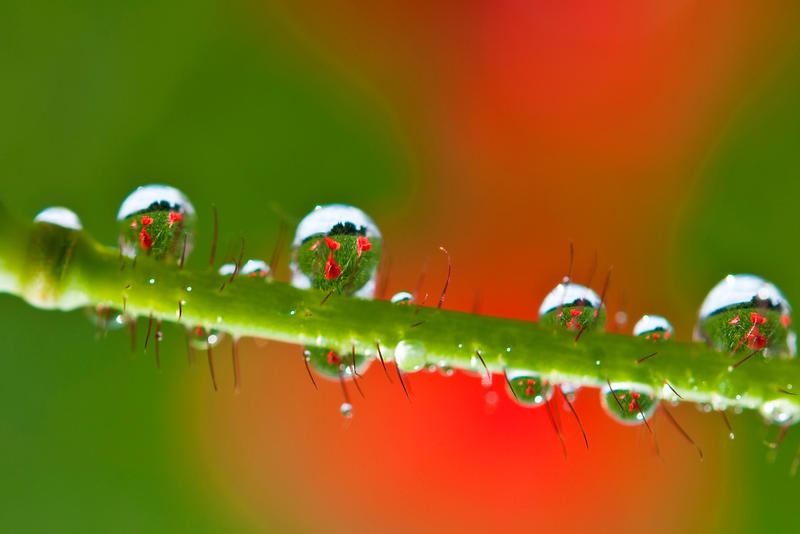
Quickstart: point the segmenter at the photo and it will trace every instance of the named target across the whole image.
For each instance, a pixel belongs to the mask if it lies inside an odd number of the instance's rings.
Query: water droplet
[[[261,260],[253,259],[249,259],[241,266],[238,275],[256,278],[266,278],[269,274],[270,270],[268,264]],[[225,263],[218,269],[218,273],[223,276],[232,276],[236,268],[236,263]]]
[[[157,259],[172,259],[179,260],[184,253],[184,239],[186,244],[185,256],[191,251],[196,223],[196,216],[194,208],[188,199],[181,191],[167,185],[149,185],[139,187],[122,202],[117,217],[119,232],[119,241],[122,252],[127,256],[134,257],[142,253],[148,254]]]
[[[65,207],[48,207],[37,214],[34,218],[35,223],[44,222],[74,230],[82,230],[82,224],[77,214]]]
[[[361,209],[341,204],[333,204],[325,206],[318,206],[299,222],[292,245],[292,285],[299,288],[313,288],[367,298],[374,296],[382,246],[382,236],[374,222]]]
[[[762,349],[765,356],[795,357],[796,353],[796,336],[789,328],[791,321],[791,309],[788,302],[775,285],[759,277],[749,274],[729,275],[715,286],[709,293],[703,302],[699,312],[694,334],[695,341],[704,341],[716,350],[727,353],[746,353]]]
[[[351,404],[346,402],[343,402],[340,406],[340,412],[343,417],[348,418],[352,418],[353,413],[352,412],[353,408]]]
[[[800,407],[786,399],[778,399],[765,402],[760,406],[759,411],[767,423],[774,424],[784,425],[787,424],[794,424],[800,420]]]
[[[403,340],[398,343],[394,351],[394,357],[396,364],[401,370],[409,372],[417,371],[426,365],[426,350],[424,344],[418,341]]]
[[[154,278],[150,278],[148,282],[149,282],[150,285],[154,285],[156,281],[155,280]]]
[[[539,320],[542,324],[555,326],[578,332],[583,329],[603,329],[605,324],[605,308],[602,304],[599,296],[591,289],[581,285],[572,283],[559,284],[544,299],[539,310]]]
[[[131,318],[126,316],[119,310],[99,304],[97,306],[84,308],[86,315],[90,322],[95,325],[98,329],[107,330],[117,330],[127,325]]]
[[[653,415],[658,405],[658,401],[652,388],[642,384],[628,383],[611,383],[611,389],[605,385],[601,390],[601,401],[604,408],[611,417],[624,424],[634,424],[641,423],[647,418]]]
[[[551,398],[553,394],[552,386],[538,375],[525,370],[513,369],[506,369],[507,381],[507,385],[510,389],[511,395],[519,404],[527,406],[536,406],[542,404]]]
[[[406,291],[402,291],[395,294],[391,297],[391,302],[394,304],[413,304],[414,300],[413,294]]]
[[[187,328],[187,334],[192,347],[198,350],[205,350],[209,345],[213,347],[220,343],[227,335],[227,334],[216,329],[207,329],[202,326],[197,326],[193,328]]]
[[[673,336],[673,328],[669,321],[663,317],[655,315],[644,315],[635,325],[633,331],[633,336],[641,337],[654,343],[667,341]]]
[[[455,371],[452,366],[446,365],[441,367],[441,371],[444,375],[449,377],[454,375]]]
[[[351,352],[345,353],[339,353],[331,349],[323,347],[305,346],[304,354],[311,368],[324,377],[330,378],[338,380],[340,373],[345,377],[349,377],[353,375],[353,356]],[[355,370],[358,375],[361,375],[369,365],[370,361],[364,354],[355,353]]]

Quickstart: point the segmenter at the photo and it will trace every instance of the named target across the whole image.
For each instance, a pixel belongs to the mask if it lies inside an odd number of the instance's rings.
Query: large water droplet
[[[82,224],[77,214],[71,210],[65,207],[48,207],[37,214],[34,218],[35,223],[44,222],[74,230],[82,230]]]
[[[538,375],[525,370],[513,369],[506,370],[507,381],[507,385],[510,389],[512,397],[520,404],[527,406],[536,406],[542,404],[550,399],[553,394],[552,386]]]
[[[757,276],[749,274],[729,275],[715,286],[706,297],[700,309],[694,335],[695,340],[704,341],[716,350],[728,353],[747,352],[762,350],[765,356],[773,356],[792,357],[796,355],[796,336],[789,328],[791,321],[791,309],[788,302],[775,285]]]
[[[786,399],[778,399],[765,402],[760,406],[759,411],[766,421],[771,424],[777,424],[781,425],[797,423],[800,419],[800,407]]]
[[[418,341],[404,340],[398,343],[394,351],[394,357],[396,364],[401,370],[409,372],[417,371],[421,369],[426,365],[427,355],[424,344]]]
[[[404,304],[408,305],[413,304],[414,298],[412,293],[405,291],[400,292],[396,293],[391,297],[391,302],[394,304]]]
[[[611,389],[605,385],[601,390],[601,401],[606,412],[619,422],[626,424],[634,424],[641,423],[646,419],[653,415],[658,405],[658,400],[653,389],[643,384],[621,383],[611,383]]]
[[[318,206],[299,222],[292,245],[292,285],[301,288],[313,288],[367,298],[374,296],[382,246],[382,237],[375,223],[361,209],[341,204],[333,204],[325,206]]]
[[[603,329],[605,324],[605,308],[599,296],[590,288],[575,283],[563,283],[557,285],[544,299],[539,310],[539,322],[545,325],[551,325],[577,332],[586,329]]]
[[[673,332],[673,328],[669,321],[663,317],[655,315],[645,315],[635,324],[632,335],[656,342],[663,342],[671,339]]]
[[[142,253],[148,254],[159,260],[167,258],[180,259],[183,254],[188,255],[192,248],[196,223],[196,216],[194,208],[188,198],[180,190],[164,185],[148,185],[137,188],[122,202],[117,217],[121,250],[126,256],[134,257]]]

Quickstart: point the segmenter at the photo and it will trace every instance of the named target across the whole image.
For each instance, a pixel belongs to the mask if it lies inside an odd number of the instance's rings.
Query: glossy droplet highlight
[[[374,222],[361,209],[341,204],[333,204],[324,206],[318,206],[299,222],[292,245],[292,285],[299,288],[313,288],[367,298],[373,297],[376,289],[377,272],[382,248],[382,236]]]
[[[730,354],[760,351],[766,356],[794,357],[796,353],[796,336],[790,328],[791,322],[791,309],[789,303],[775,285],[757,276],[749,274],[729,275],[715,286],[709,293],[703,302],[699,312],[694,334],[695,341],[704,341],[716,350]]]
[[[127,325],[131,319],[119,310],[103,305],[98,304],[97,306],[84,308],[87,317],[91,323],[101,330],[117,330]]]
[[[37,214],[34,218],[34,223],[47,223],[74,230],[82,230],[82,224],[77,214],[71,210],[65,207],[48,207]]]
[[[576,332],[587,329],[602,329],[605,325],[605,308],[602,304],[600,297],[590,288],[575,283],[563,283],[557,285],[544,299],[539,310],[539,319],[540,323]]]
[[[347,402],[345,402],[340,405],[340,412],[343,417],[348,418],[352,418],[353,412],[353,408],[351,404]]]
[[[512,397],[520,404],[526,406],[538,406],[549,400],[553,394],[553,390],[549,382],[543,379],[537,374],[528,371],[516,369],[508,369],[506,372],[507,382],[507,386]]]
[[[418,371],[425,366],[427,357],[425,346],[422,342],[409,340],[403,340],[398,343],[394,351],[394,358],[397,365],[401,370],[408,372]]]
[[[188,256],[193,246],[196,217],[195,210],[188,198],[179,190],[169,186],[155,184],[139,187],[122,202],[117,217],[119,233],[119,243],[122,251],[126,256],[133,257],[143,254],[149,255],[159,260],[166,259],[178,260],[183,256]]]
[[[787,424],[794,424],[800,421],[800,407],[786,399],[776,399],[764,403],[760,406],[759,411],[766,422],[770,424],[786,425]]]
[[[621,423],[630,425],[639,424],[651,417],[657,408],[658,401],[653,390],[646,385],[630,383],[611,383],[611,388],[606,385],[601,390],[601,403],[606,412],[614,419]]]
[[[409,292],[405,291],[400,292],[396,293],[390,299],[393,304],[402,304],[406,305],[413,304],[414,300],[413,294]]]
[[[663,342],[672,338],[673,334],[673,328],[669,321],[663,317],[655,315],[645,315],[635,324],[632,335],[643,338],[654,343]]]

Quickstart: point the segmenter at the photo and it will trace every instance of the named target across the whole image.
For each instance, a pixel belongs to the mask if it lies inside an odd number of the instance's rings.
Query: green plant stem
[[[236,336],[249,336],[331,348],[347,354],[353,346],[359,353],[375,357],[378,342],[385,357],[392,357],[394,347],[402,340],[414,340],[424,344],[428,362],[481,373],[484,368],[475,356],[478,350],[491,372],[501,373],[506,367],[529,370],[556,383],[565,382],[600,387],[608,381],[646,384],[662,396],[666,379],[686,401],[710,403],[717,408],[732,406],[756,408],[766,401],[781,399],[788,407],[800,409],[800,397],[780,392],[800,383],[800,366],[797,361],[754,357],[736,369],[728,370],[740,358],[716,352],[702,344],[674,342],[656,344],[639,338],[589,330],[576,343],[574,332],[554,331],[538,323],[339,296],[332,296],[323,302],[325,294],[314,290],[300,290],[282,282],[267,282],[259,278],[238,277],[232,281],[212,271],[184,270],[143,257],[135,261],[122,257],[117,249],[101,246],[84,231],[75,232],[45,223],[33,224],[16,220],[0,205],[0,291],[16,294],[37,307],[64,309],[101,305],[123,309],[129,314],[218,329]],[[638,364],[637,360],[657,350],[658,354]]]

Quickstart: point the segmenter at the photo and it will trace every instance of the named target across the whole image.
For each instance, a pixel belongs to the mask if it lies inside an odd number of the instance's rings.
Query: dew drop
[[[187,256],[193,246],[196,217],[195,210],[188,198],[179,190],[169,186],[156,184],[138,187],[122,202],[117,217],[120,248],[125,256],[134,257],[143,253],[151,256],[158,260],[167,259],[179,260],[183,255]]]
[[[566,329],[576,332],[585,329],[603,329],[605,324],[605,308],[599,296],[590,288],[574,283],[561,284],[557,285],[544,299],[539,310],[539,319],[540,323]]]
[[[84,308],[86,315],[90,322],[99,330],[118,330],[127,325],[131,318],[123,313],[119,310],[104,305],[98,304],[97,306]]]
[[[357,352],[355,354],[355,371],[353,368],[353,352],[341,353],[328,348],[322,347],[307,346],[304,350],[304,354],[311,368],[321,375],[325,377],[338,380],[340,375],[347,377],[352,377],[354,373],[359,376],[364,372],[369,365],[370,361],[366,356]]]
[[[421,370],[425,365],[427,356],[425,347],[423,343],[418,341],[402,340],[397,345],[394,351],[394,357],[396,364],[402,371],[411,372]]]
[[[601,390],[601,403],[606,412],[614,419],[624,424],[632,425],[641,423],[647,418],[653,415],[658,405],[658,401],[652,388],[642,384],[619,382],[621,383],[611,383],[611,389],[606,385]]]
[[[408,305],[413,304],[414,300],[413,294],[406,291],[402,291],[395,294],[391,297],[391,302],[394,304],[404,304]]]
[[[197,350],[205,350],[209,346],[213,347],[219,344],[227,335],[227,334],[216,329],[208,329],[202,326],[196,326],[187,328],[187,334],[192,347]]]
[[[796,335],[789,329],[791,322],[791,309],[789,303],[775,285],[757,276],[749,274],[729,275],[715,286],[707,295],[701,306],[695,328],[694,337],[695,341],[703,341],[716,350],[731,354],[762,350],[765,356],[795,357],[796,353]]]
[[[525,370],[513,369],[506,369],[507,385],[513,398],[520,404],[526,406],[538,406],[549,400],[553,394],[552,386],[538,375]]]
[[[664,342],[672,338],[673,334],[673,328],[669,321],[663,317],[655,315],[644,315],[635,325],[633,329],[633,335],[639,337],[643,338],[654,343]]]
[[[352,418],[353,412],[353,408],[351,404],[347,402],[343,402],[340,406],[340,412],[343,417],[348,418]]]
[[[48,207],[37,214],[34,218],[34,223],[39,223],[43,222],[73,230],[82,230],[82,224],[77,214],[71,210],[65,207]]]
[[[800,407],[786,399],[777,399],[765,402],[759,407],[759,411],[767,423],[780,425],[793,424],[800,421]]]
[[[262,260],[252,259],[248,259],[241,267],[238,274],[242,276],[257,278],[265,278],[269,275],[270,271],[268,264]],[[218,273],[223,276],[232,276],[236,269],[236,263],[225,263],[218,269]]]
[[[382,236],[374,222],[360,209],[341,203],[317,207],[299,222],[292,245],[292,285],[302,289],[312,287],[326,292],[331,291],[370,299],[375,294],[378,268],[382,246]]]

